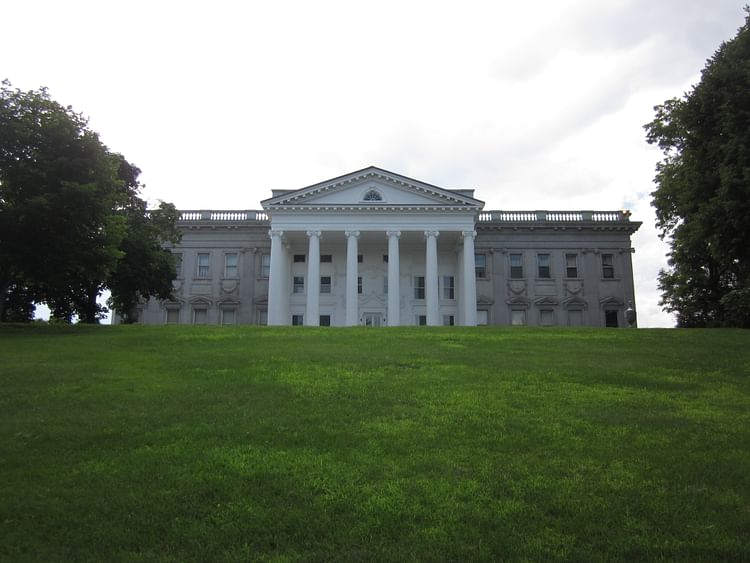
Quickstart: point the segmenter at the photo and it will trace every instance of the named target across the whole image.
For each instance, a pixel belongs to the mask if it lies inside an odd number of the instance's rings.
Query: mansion
[[[471,189],[445,189],[375,167],[371,167],[296,190],[275,190],[258,211],[180,211],[179,222],[183,240],[173,249],[178,267],[171,301],[150,300],[140,305],[139,322],[151,324],[176,323],[335,326],[464,325],[629,326],[626,309],[634,307],[631,235],[641,226],[625,211],[486,211]]]

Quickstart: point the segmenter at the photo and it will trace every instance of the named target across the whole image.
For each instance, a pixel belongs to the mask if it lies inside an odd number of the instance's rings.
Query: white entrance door
[[[382,326],[382,320],[383,316],[382,313],[363,313],[363,325],[370,327],[378,327]]]

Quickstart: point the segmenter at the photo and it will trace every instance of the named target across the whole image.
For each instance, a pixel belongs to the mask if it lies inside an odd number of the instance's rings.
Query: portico
[[[359,324],[406,325],[476,324],[476,286],[474,256],[475,220],[484,203],[473,198],[471,190],[445,190],[370,166],[364,170],[299,190],[274,192],[273,198],[262,202],[271,222],[271,246],[268,311],[268,324],[277,325],[289,324],[354,326]]]

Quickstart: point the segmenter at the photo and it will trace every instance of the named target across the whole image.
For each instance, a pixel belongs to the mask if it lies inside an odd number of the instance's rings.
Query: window
[[[331,326],[331,316],[329,315],[320,315],[319,320],[319,326],[323,327],[327,327]]]
[[[323,263],[332,263],[332,255],[330,254],[324,254],[320,256],[320,262]]]
[[[414,276],[414,299],[425,299],[425,280],[424,276]]]
[[[388,255],[386,254],[384,254],[382,258],[383,258],[383,263],[388,263]]]
[[[521,326],[526,325],[526,311],[521,309],[511,310],[511,325],[516,326]]]
[[[198,260],[197,265],[197,278],[205,278],[209,277],[210,271],[210,255],[207,253],[199,253],[197,256]]]
[[[543,309],[539,311],[540,315],[540,326],[554,326],[554,311],[551,309]]]
[[[523,272],[523,267],[522,254],[510,254],[510,279],[520,279],[524,277]]]
[[[257,317],[258,325],[262,325],[264,326],[268,324],[268,314],[266,309],[259,309],[258,312]]]
[[[236,278],[238,273],[238,253],[226,253],[225,256],[225,270],[224,274],[225,278]]]
[[[477,310],[477,325],[480,326],[485,326],[489,324],[489,315],[487,310]]]
[[[331,294],[331,276],[322,276],[320,279],[320,294]]]
[[[382,196],[378,191],[374,189],[369,189],[365,194],[363,198],[363,201],[383,201],[383,197]]]
[[[357,257],[357,262],[359,263],[363,263],[363,256],[362,254],[358,254]]]
[[[261,278],[266,279],[270,277],[270,254],[261,254]]]
[[[173,256],[174,256],[175,268],[175,274],[177,278],[181,278],[182,276],[182,265],[183,261],[182,258],[182,253],[174,253]]]
[[[303,254],[294,254],[293,257],[293,262],[296,263],[304,263],[305,261],[305,255]]]
[[[294,276],[293,281],[293,293],[298,294],[304,293],[304,276]]]
[[[363,284],[362,277],[360,276],[358,276],[357,281],[357,293],[361,295],[363,292]]]
[[[388,277],[386,274],[384,277],[383,290],[383,292],[386,296],[388,293]]]
[[[443,299],[453,300],[455,298],[454,283],[454,276],[443,276]]]
[[[610,279],[614,278],[614,271],[613,254],[601,254],[602,264],[602,277],[606,279]]]
[[[577,254],[565,254],[566,266],[566,278],[578,278],[577,258]]]
[[[572,309],[568,311],[568,326],[583,326],[583,311],[580,309]]]
[[[232,308],[222,309],[222,325],[231,325],[236,324],[236,310]]]
[[[207,320],[207,308],[195,308],[193,311],[193,324],[206,324]]]
[[[616,328],[618,327],[618,310],[605,310],[605,327]]]
[[[302,326],[304,323],[304,318],[302,314],[294,314],[296,315],[292,315],[292,326]]]
[[[166,324],[177,324],[179,321],[179,316],[180,310],[176,307],[170,307],[166,309]]]
[[[538,278],[550,278],[550,254],[537,254],[538,268]]]
[[[446,326],[454,326],[455,322],[455,318],[454,315],[443,315],[443,325]]]
[[[417,315],[417,325],[420,326],[426,326],[426,315]]]
[[[486,260],[486,254],[475,254],[475,276],[479,279],[483,279],[487,277]]]

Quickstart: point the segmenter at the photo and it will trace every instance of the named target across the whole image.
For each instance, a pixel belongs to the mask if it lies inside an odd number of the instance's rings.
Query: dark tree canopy
[[[178,239],[174,224],[174,206],[163,204],[159,210],[149,213],[140,197],[139,169],[126,161],[122,155],[110,152],[80,114],[55,102],[44,88],[27,92],[15,89],[5,80],[0,91],[0,296],[0,320],[27,320],[33,313],[32,302],[46,302],[56,318],[69,320],[76,314],[82,322],[97,322],[104,312],[96,300],[105,288],[117,288],[119,299],[123,300],[126,289],[133,292],[129,299],[168,294],[175,270],[168,275],[163,263],[172,257],[161,247]],[[135,259],[127,254],[134,240],[151,247],[151,254],[140,254],[140,284],[122,284],[122,265]]]
[[[670,240],[669,268],[660,272],[659,285],[662,292],[661,304],[667,311],[676,313],[678,326],[687,327],[735,326],[750,327],[750,11],[734,39],[722,44],[703,69],[700,82],[680,99],[671,99],[656,107],[656,119],[645,126],[649,143],[658,145],[665,157],[657,166],[655,181],[657,188],[652,194],[661,236]]]

